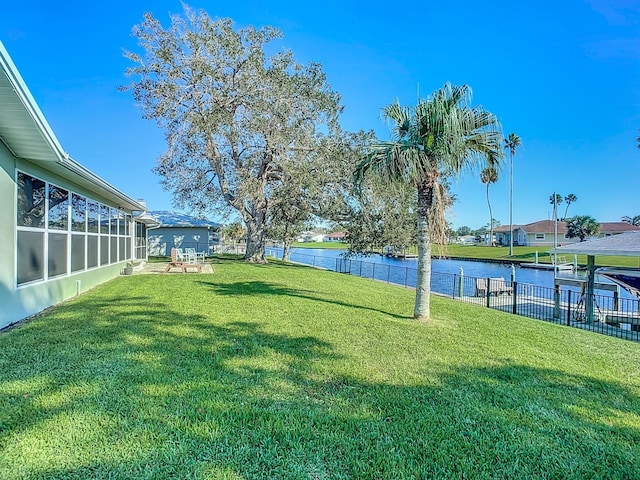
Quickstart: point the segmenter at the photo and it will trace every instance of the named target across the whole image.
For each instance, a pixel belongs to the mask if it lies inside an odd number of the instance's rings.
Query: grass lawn
[[[345,250],[349,248],[349,244],[344,242],[294,242],[291,247],[300,248],[309,248],[334,249],[338,249]]]
[[[518,478],[633,479],[640,473],[640,345],[630,342],[433,297],[433,321],[422,324],[411,319],[414,291],[367,280],[298,266],[254,265],[217,259],[216,274],[137,275],[117,278],[24,324],[0,333],[0,479],[242,479],[265,478],[290,479]]]
[[[455,257],[485,259],[491,259],[514,260],[518,262],[533,262],[535,258],[535,252],[538,251],[539,262],[551,262],[551,257],[548,252],[552,248],[548,247],[513,246],[513,256],[509,256],[509,246],[492,247],[480,245],[467,245],[449,244],[443,253],[446,257]],[[640,268],[640,258],[634,257],[600,256],[596,256],[596,266],[620,266]],[[349,245],[345,243],[323,242],[306,242],[302,243],[294,243],[293,246],[297,248],[347,249]],[[586,255],[577,255],[578,265],[586,265],[587,261]],[[564,255],[566,261],[573,263],[573,255]],[[416,247],[407,249],[405,253],[417,253]],[[434,248],[434,256],[439,252]]]
[[[517,246],[513,247],[514,256],[509,256],[509,246],[496,246],[496,247],[468,245],[447,245],[445,255],[457,257],[485,259],[498,259],[515,260],[525,262],[533,262],[535,258],[535,252],[538,251],[540,262],[550,262],[551,258],[548,252],[551,248],[547,247]],[[640,267],[640,258],[636,257],[596,256],[596,264],[602,266],[615,266]],[[586,255],[578,255],[577,259],[579,265],[586,265],[587,261]],[[573,263],[573,255],[563,255],[568,263]]]

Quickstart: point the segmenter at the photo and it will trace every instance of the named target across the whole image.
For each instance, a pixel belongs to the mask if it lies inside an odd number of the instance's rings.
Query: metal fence
[[[431,289],[434,293],[467,303],[557,324],[570,326],[629,340],[640,341],[640,315],[639,300],[622,298],[615,291],[608,295],[588,295],[575,288],[545,287],[525,283],[513,282],[500,278],[483,278],[437,272],[431,272]],[[319,268],[403,286],[416,288],[417,280],[417,269],[388,264],[383,264],[339,257],[335,258],[296,253],[294,261]],[[275,257],[275,250],[267,253]]]

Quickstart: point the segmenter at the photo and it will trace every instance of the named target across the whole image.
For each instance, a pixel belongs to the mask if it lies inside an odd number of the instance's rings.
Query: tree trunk
[[[265,215],[260,213],[253,217],[247,215],[244,219],[247,230],[247,237],[245,254],[243,258],[248,262],[255,263],[267,263],[265,256],[265,250],[264,225]]]
[[[417,211],[418,243],[418,265],[416,291],[416,297],[414,311],[414,318],[420,321],[427,321],[430,317],[431,250],[431,244],[429,222],[429,213],[433,200],[433,187],[426,181],[418,184],[418,207]]]
[[[493,221],[492,212],[489,195],[489,183],[487,183],[486,192],[488,207],[490,215],[490,223],[489,221],[490,233],[488,243],[489,246],[493,246]]]
[[[283,248],[282,261],[284,262],[288,262],[290,257],[290,253],[292,241],[288,239],[283,242]]]

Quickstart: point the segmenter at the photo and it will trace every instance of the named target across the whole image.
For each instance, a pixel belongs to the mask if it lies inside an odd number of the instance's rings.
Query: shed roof
[[[72,159],[63,149],[30,92],[3,44],[0,41],[0,140],[16,158],[25,159],[74,182],[113,201],[119,206],[135,210],[145,210],[144,206],[117,189]]]
[[[216,228],[220,227],[220,224],[205,218],[198,218],[183,213],[171,211],[150,211],[149,214],[157,219],[161,227],[211,227]]]
[[[600,255],[627,256],[640,257],[640,231],[635,231],[596,239],[579,243],[565,245],[554,250],[559,253],[582,254],[595,256]]]

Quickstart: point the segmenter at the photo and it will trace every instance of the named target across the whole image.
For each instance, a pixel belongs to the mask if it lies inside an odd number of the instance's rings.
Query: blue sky
[[[575,194],[579,200],[569,208],[569,215],[591,215],[600,221],[618,221],[622,215],[639,215],[640,152],[636,140],[640,126],[640,0],[478,1],[441,2],[430,0],[402,2],[400,9],[387,2],[344,2],[328,0],[320,4],[288,1],[217,2],[200,0],[188,4],[207,10],[212,17],[231,17],[238,26],[277,26],[285,35],[276,47],[291,49],[299,62],[321,62],[333,88],[341,94],[345,109],[341,123],[347,130],[374,129],[381,139],[388,138],[388,127],[380,120],[380,108],[398,98],[402,104],[413,104],[448,81],[472,86],[474,102],[497,114],[505,134],[516,132],[524,142],[514,158],[514,224],[550,218],[550,193]],[[122,75],[129,62],[122,57],[122,49],[137,50],[130,30],[149,10],[167,26],[169,13],[181,13],[180,1],[32,2],[26,1],[5,4],[0,19],[0,37],[65,150],[75,159],[135,199],[144,198],[151,210],[171,210],[171,194],[162,190],[152,168],[165,147],[162,132],[151,122],[144,120],[129,94],[116,91],[129,80]],[[484,187],[477,172],[468,173],[452,184],[458,199],[451,217],[454,226],[479,227],[489,221]],[[494,218],[508,225],[509,185],[507,166],[498,183],[490,188]]]

